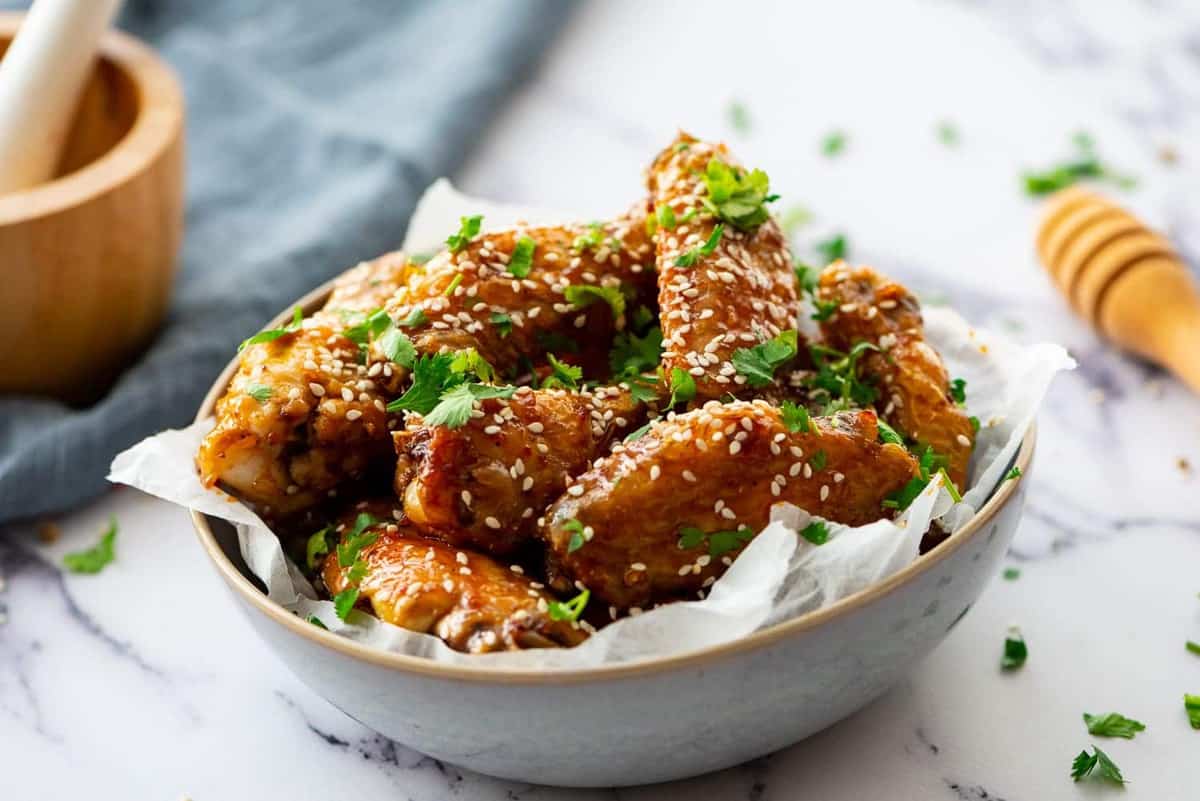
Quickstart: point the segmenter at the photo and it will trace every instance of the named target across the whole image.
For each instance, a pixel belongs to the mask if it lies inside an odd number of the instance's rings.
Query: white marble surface
[[[1176,465],[1181,457],[1200,467],[1200,401],[1159,371],[1116,354],[1068,316],[1032,258],[1033,204],[1018,190],[1018,170],[1066,155],[1070,132],[1086,127],[1108,159],[1142,179],[1126,200],[1170,229],[1195,264],[1200,249],[1200,6],[1187,2],[892,2],[758,5],[595,3],[580,12],[539,71],[488,133],[458,179],[469,192],[599,214],[621,208],[639,193],[639,169],[676,127],[729,138],[747,162],[767,168],[784,206],[801,202],[817,214],[800,247],[835,229],[848,232],[853,258],[874,263],[984,325],[1005,327],[1023,340],[1060,340],[1081,362],[1080,370],[1058,381],[1044,411],[1028,509],[1009,561],[1023,571],[1018,581],[996,580],[949,638],[905,683],[848,721],[781,753],[717,774],[658,788],[580,792],[516,785],[462,772],[383,740],[337,712],[286,672],[239,617],[198,547],[184,513],[123,489],[60,521],[64,536],[52,547],[40,544],[28,526],[0,536],[1,605],[8,621],[0,627],[0,798],[241,799],[293,798],[532,799],[946,799],[1027,801],[1113,796],[1123,791],[1067,778],[1072,756],[1096,742],[1125,769],[1129,799],[1195,799],[1200,733],[1187,728],[1180,695],[1200,692],[1200,658],[1184,652],[1185,639],[1200,640],[1200,478]],[[56,566],[62,554],[93,541],[110,513],[120,519],[119,560],[97,577],[63,575]],[[1079,715],[1112,710],[1136,717],[1149,726],[1135,741],[1092,739]],[[997,668],[1005,627],[1020,623],[1030,646],[1029,663],[1013,676]],[[833,127],[847,131],[850,145],[837,160],[820,156],[818,142]],[[733,98],[746,104],[753,124],[746,136],[730,129],[726,109]],[[939,119],[955,121],[962,143],[949,150],[933,134]],[[1180,151],[1175,167],[1155,157],[1163,144]]]

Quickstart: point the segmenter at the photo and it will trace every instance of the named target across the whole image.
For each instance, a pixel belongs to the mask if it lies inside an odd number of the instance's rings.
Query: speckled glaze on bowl
[[[192,513],[201,543],[257,632],[300,679],[348,715],[381,734],[428,755],[485,774],[532,783],[578,787],[634,785],[683,778],[728,767],[793,744],[855,712],[902,678],[916,661],[928,654],[966,613],[995,574],[1016,530],[1024,503],[1026,480],[1004,482],[966,527],[892,577],[817,612],[761,630],[743,639],[687,654],[585,670],[517,670],[452,666],[369,648],[315,627],[268,600],[242,561],[231,525]],[[209,418],[236,365],[232,362],[213,386],[196,417]],[[1035,431],[1030,429],[1014,461],[1028,477],[1035,446]],[[321,305],[330,290],[328,284],[298,302],[309,313]],[[290,311],[271,324],[282,326]]]

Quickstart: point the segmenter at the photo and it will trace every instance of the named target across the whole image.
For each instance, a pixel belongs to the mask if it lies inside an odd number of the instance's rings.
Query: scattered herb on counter
[[[695,398],[697,387],[694,379],[686,370],[676,367],[671,370],[671,394],[668,407],[673,407],[679,403],[687,403]]]
[[[828,541],[829,531],[827,524],[822,521],[811,521],[805,528],[801,530],[800,534],[807,540],[815,545],[823,545]]]
[[[835,261],[847,258],[849,250],[847,237],[841,233],[836,233],[829,238],[818,242],[814,245],[815,249],[824,259],[826,265]]]
[[[63,558],[63,564],[70,572],[82,574],[97,574],[115,559],[115,541],[118,531],[118,525],[115,516],[110,516],[108,525],[101,535],[100,540],[93,546],[84,550],[66,554]]]
[[[500,337],[505,338],[511,333],[513,326],[512,318],[509,314],[501,312],[493,312],[490,316],[490,321],[496,328]]]
[[[590,598],[590,590],[584,589],[578,595],[566,602],[552,601],[548,603],[548,614],[552,620],[561,621],[576,622],[582,613]]]
[[[1072,158],[1043,171],[1028,171],[1023,174],[1022,179],[1025,191],[1031,196],[1040,196],[1052,193],[1072,185],[1082,180],[1092,179],[1109,183],[1123,189],[1130,189],[1136,185],[1136,179],[1117,172],[1102,163],[1095,151],[1094,141],[1088,134],[1081,132],[1074,135],[1072,139],[1076,152]]]
[[[451,297],[462,282],[464,277],[462,271],[455,274],[450,282],[442,293],[444,297]]]
[[[1089,755],[1085,749],[1073,760],[1070,776],[1077,782],[1090,775],[1098,768],[1097,774],[1101,779],[1123,785],[1125,781],[1118,766],[1100,749],[1093,745],[1093,753]]]
[[[704,244],[690,249],[680,254],[674,262],[675,267],[691,268],[701,256],[707,256],[712,254],[721,240],[724,229],[724,224],[717,224],[712,231]]]
[[[1132,740],[1137,733],[1145,730],[1146,726],[1141,722],[1114,712],[1101,715],[1092,715],[1084,712],[1082,716],[1090,734],[1103,737],[1118,737]]]
[[[300,329],[303,321],[303,314],[302,309],[298,306],[294,308],[292,320],[280,328],[262,331],[243,341],[238,348],[238,353],[251,345],[270,342],[286,335],[294,333]]]
[[[608,304],[611,309],[614,321],[619,321],[624,318],[626,307],[626,297],[619,286],[604,286],[589,284],[567,286],[564,291],[564,298],[577,308],[584,308],[599,300],[603,301]]]
[[[1189,723],[1193,729],[1200,729],[1200,695],[1184,694],[1184,706],[1188,717]]]
[[[259,403],[264,403],[272,397],[272,387],[256,383],[248,385],[246,391],[248,395]]]
[[[714,157],[708,161],[703,178],[707,191],[707,196],[701,198],[701,204],[714,216],[742,230],[752,230],[767,220],[769,216],[766,205],[777,200],[779,195],[770,194],[768,175],[758,168],[747,172],[738,167],[734,167]]]
[[[1020,668],[1025,664],[1028,654],[1027,646],[1020,632],[1013,627],[1006,636],[1001,664],[1002,669],[1006,671],[1012,671]]]
[[[937,137],[942,144],[948,147],[955,147],[959,144],[960,138],[960,134],[958,128],[950,121],[943,120],[939,122],[936,128]]]
[[[581,367],[568,364],[561,361],[551,353],[547,353],[546,357],[552,369],[551,374],[542,381],[542,388],[558,388],[570,390],[577,390],[584,374]]]
[[[523,279],[528,276],[532,268],[533,258],[537,244],[533,239],[527,236],[522,236],[517,242],[512,252],[507,268],[510,274],[519,279]]]
[[[1005,580],[1014,581],[1020,578],[1021,574],[1021,570],[1014,567],[1009,567],[1004,569],[1002,575]]]
[[[731,362],[738,373],[746,377],[748,385],[755,388],[766,386],[774,380],[774,372],[781,366],[796,357],[798,345],[798,331],[789,329],[771,339],[749,348],[738,349],[732,354]]]
[[[457,253],[464,249],[475,236],[480,232],[483,215],[473,215],[460,217],[460,230],[446,239],[446,243],[451,253]]]
[[[1019,466],[1014,466],[1005,474],[1004,480],[1018,480],[1023,474],[1023,472]]]
[[[847,133],[837,130],[826,135],[821,142],[821,152],[828,157],[833,157],[841,154],[844,150],[848,140]]]
[[[1185,647],[1188,652],[1198,655],[1200,655],[1200,643],[1190,640],[1185,643]]]
[[[563,529],[571,533],[571,536],[568,542],[567,552],[572,553],[582,547],[586,541],[583,524],[578,519],[569,519],[563,523]]]
[[[784,401],[781,406],[781,414],[783,423],[791,433],[809,433],[811,429],[808,409],[791,401]]]
[[[751,127],[751,122],[749,113],[747,107],[742,103],[735,100],[730,103],[727,111],[730,125],[738,133],[744,135],[749,134]]]

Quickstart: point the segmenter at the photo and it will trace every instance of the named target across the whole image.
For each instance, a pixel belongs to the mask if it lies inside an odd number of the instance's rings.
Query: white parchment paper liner
[[[212,420],[154,435],[115,457],[108,480],[126,484],[184,507],[232,522],[237,528],[241,552],[249,568],[267,586],[269,598],[302,617],[317,615],[331,631],[375,647],[450,663],[492,664],[514,667],[585,667],[681,653],[737,639],[759,628],[822,608],[893,574],[917,558],[919,542],[935,518],[952,531],[962,526],[989,497],[1004,475],[1055,373],[1075,367],[1064,348],[1050,343],[1021,347],[994,333],[973,329],[953,311],[934,307],[924,311],[927,339],[942,354],[951,376],[967,379],[967,410],[982,421],[964,500],[956,504],[936,479],[896,521],[883,520],[853,529],[832,522],[830,540],[817,547],[796,534],[811,519],[805,511],[783,503],[773,510],[771,523],[751,542],[703,600],[674,603],[610,624],[576,648],[477,655],[457,653],[432,636],[408,631],[355,611],[345,623],[336,617],[331,601],[318,600],[312,586],[284,554],[279,540],[251,510],[220,490],[203,488],[194,467],[194,455]],[[502,205],[466,197],[441,180],[428,189],[412,218],[404,247],[411,252],[435,251],[464,215],[484,213],[486,230],[532,220],[571,219],[568,215]]]

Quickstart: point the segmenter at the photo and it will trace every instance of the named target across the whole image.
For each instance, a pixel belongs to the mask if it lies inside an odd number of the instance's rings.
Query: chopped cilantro
[[[794,266],[794,271],[800,293],[815,294],[818,285],[819,277],[819,270],[801,262],[796,262]]]
[[[962,497],[954,483],[949,477],[944,468],[938,470],[938,475],[942,476],[942,485],[950,495],[954,503],[962,503]]]
[[[440,425],[453,429],[463,426],[470,418],[474,404],[478,401],[494,398],[511,398],[516,389],[512,386],[497,386],[475,383],[464,383],[456,386],[442,393],[436,406],[424,417],[424,423],[431,426]]]
[[[620,332],[614,338],[614,344],[609,356],[610,366],[617,381],[656,369],[661,358],[662,332],[660,326],[654,326],[643,337],[629,332]]]
[[[1200,656],[1200,643],[1190,640],[1185,643],[1185,647],[1187,651],[1193,654]]]
[[[638,305],[632,313],[631,324],[634,330],[640,331],[644,331],[655,321],[655,315],[647,306]]]
[[[643,403],[648,403],[657,400],[660,395],[656,386],[657,382],[657,378],[650,376],[643,376],[643,377],[627,379],[630,393],[634,400]]]
[[[422,325],[426,323],[428,319],[424,311],[420,306],[412,309],[408,315],[396,324],[402,327],[414,327]]]
[[[1003,570],[1002,576],[1005,580],[1014,581],[1020,577],[1021,573],[1020,569],[1013,567],[1008,567]]]
[[[1083,719],[1090,734],[1097,736],[1133,739],[1136,733],[1143,731],[1147,728],[1142,722],[1128,718],[1118,713],[1111,712],[1103,715],[1094,715],[1083,713]]]
[[[810,457],[809,462],[813,470],[816,472],[823,470],[827,465],[827,453],[823,450],[818,450]]]
[[[926,446],[918,459],[918,465],[919,475],[909,480],[902,488],[891,495],[882,503],[883,507],[904,511],[920,495],[938,469],[944,467],[945,459],[935,453],[931,447]]]
[[[798,331],[788,330],[781,333],[772,339],[749,348],[741,348],[733,353],[731,361],[738,373],[746,377],[748,385],[755,388],[766,386],[774,380],[775,370],[796,356],[798,343]]]
[[[1076,152],[1074,156],[1059,164],[1043,171],[1028,171],[1023,174],[1022,179],[1026,193],[1032,196],[1039,196],[1052,193],[1072,185],[1082,180],[1093,179],[1111,183],[1123,189],[1131,188],[1136,185],[1136,179],[1116,172],[1101,162],[1094,149],[1094,143],[1090,136],[1081,132],[1072,137]]]
[[[654,421],[652,420],[641,427],[633,431],[624,438],[623,442],[627,443],[636,441],[646,434],[649,430]]]
[[[567,364],[561,361],[551,353],[546,353],[547,359],[552,369],[551,374],[542,381],[543,388],[559,388],[571,390],[577,390],[583,375],[582,367]]]
[[[390,326],[380,337],[378,341],[379,348],[383,355],[392,362],[407,368],[413,368],[416,358],[416,351],[411,339],[395,326]]]
[[[728,111],[728,116],[731,127],[737,132],[744,135],[750,132],[751,124],[749,113],[745,105],[738,101],[733,101],[729,104]]]
[[[951,398],[960,406],[965,404],[966,400],[966,381],[961,378],[955,378],[950,382],[949,391]]]
[[[328,535],[333,532],[331,526],[326,526],[310,536],[306,543],[306,554],[305,563],[310,572],[315,571],[318,567],[321,558],[329,552]]]
[[[583,524],[578,519],[568,519],[562,524],[563,529],[571,533],[567,549],[567,554],[572,553],[582,547],[586,541]]]
[[[577,308],[584,308],[599,300],[606,302],[612,310],[613,320],[623,320],[626,308],[626,297],[619,286],[604,286],[589,284],[567,286],[564,291],[565,299]]]
[[[890,425],[881,418],[877,422],[878,437],[881,442],[895,444],[903,446],[905,445],[903,437]]]
[[[327,626],[315,615],[311,614],[306,617],[306,622],[325,630],[328,630]]]
[[[411,411],[427,415],[436,405],[444,387],[451,377],[451,364],[454,359],[454,355],[447,352],[420,356],[413,365],[413,378],[411,386],[401,397],[390,402],[387,407],[388,412]]]
[[[1089,755],[1085,748],[1073,761],[1070,776],[1077,782],[1091,774],[1095,768],[1099,768],[1098,775],[1104,780],[1123,785],[1125,781],[1118,766],[1100,749],[1093,745],[1093,753]]]
[[[588,249],[597,249],[602,245],[605,240],[605,232],[603,226],[600,222],[593,222],[589,224],[587,232],[576,237],[572,245],[572,249],[579,254]]]
[[[671,394],[668,406],[673,407],[678,403],[687,403],[694,399],[696,394],[696,384],[692,375],[681,368],[676,367],[671,370]]]
[[[744,230],[753,230],[770,217],[765,205],[778,199],[777,195],[769,195],[769,180],[767,174],[761,170],[756,169],[747,173],[739,168],[733,167],[714,157],[709,160],[703,178],[708,194],[700,201],[710,213],[722,220]]]
[[[724,230],[724,224],[716,224],[705,243],[700,246],[691,248],[678,256],[674,263],[678,267],[688,268],[693,266],[700,257],[712,254],[720,241]]]
[[[450,282],[442,293],[444,297],[449,297],[453,295],[455,291],[461,284],[463,280],[463,272],[459,272],[455,274]]]
[[[343,333],[346,337],[361,347],[367,345],[373,337],[377,336],[388,328],[392,322],[383,308],[377,308],[364,316],[355,324],[346,328]]]
[[[351,586],[336,594],[333,599],[336,614],[339,619],[345,621],[357,602],[359,594],[359,588],[356,586]]]
[[[979,432],[981,425],[979,418],[976,416],[970,416],[968,420],[972,428],[973,432],[977,434]]]
[[[507,268],[509,273],[519,279],[527,278],[532,268],[533,257],[537,244],[533,239],[527,236],[522,236],[517,242],[512,252]]]
[[[280,328],[262,331],[243,341],[238,348],[238,353],[249,346],[273,341],[288,334],[294,333],[300,329],[303,321],[302,309],[298,306],[294,308],[292,320]]]
[[[830,534],[827,524],[822,521],[813,520],[799,533],[807,540],[815,545],[822,545],[826,543]]]
[[[677,543],[677,548],[685,550],[697,547],[704,542],[706,536],[703,530],[693,526],[685,526],[680,529],[680,536]]]
[[[791,401],[784,401],[781,406],[781,414],[783,423],[791,433],[809,433],[811,429],[808,409]]]
[[[546,351],[572,353],[579,353],[579,346],[577,342],[569,337],[557,332],[548,332],[540,331],[535,333],[535,337],[540,347]]]
[[[1013,466],[1006,474],[1004,478],[1005,481],[1019,479],[1023,474],[1023,472],[1019,466]]]
[[[511,333],[513,326],[512,319],[509,314],[500,312],[493,312],[490,316],[490,322],[496,327],[500,337],[505,338]]]
[[[645,233],[648,238],[653,238],[655,235],[658,227],[657,218],[653,212],[646,215],[644,222],[644,229]],[[575,242],[579,242],[578,238]]]
[[[266,385],[254,383],[247,386],[246,393],[259,403],[264,403],[272,397],[272,388]]]
[[[450,366],[451,372],[462,376],[474,375],[484,383],[493,383],[496,379],[496,372],[493,366],[479,354],[475,348],[468,348],[456,352]]]
[[[352,567],[358,559],[362,549],[368,547],[378,539],[378,533],[368,530],[373,526],[378,525],[381,521],[369,513],[365,512],[358,514],[352,527],[343,537],[342,542],[337,545],[336,551],[339,567]]]
[[[657,227],[669,230],[673,230],[677,224],[676,218],[673,210],[670,205],[664,204],[656,208],[655,216]]]
[[[1190,724],[1193,729],[1200,729],[1200,695],[1184,694],[1184,705]]]
[[[831,132],[824,137],[821,144],[821,150],[824,155],[828,157],[836,156],[844,151],[848,137],[843,131],[838,130]]]
[[[1005,640],[1001,664],[1002,669],[1006,671],[1015,670],[1023,666],[1027,658],[1028,652],[1027,646],[1019,631],[1011,629]]]
[[[816,243],[815,248],[827,264],[846,258],[848,251],[848,244],[845,235],[841,233],[836,233],[828,239]]]
[[[118,531],[118,525],[115,516],[110,516],[107,527],[102,533],[99,541],[91,547],[83,550],[66,554],[63,558],[63,564],[70,572],[82,574],[97,574],[115,559],[115,541]]]
[[[468,244],[480,231],[483,215],[473,215],[460,217],[460,230],[446,239],[446,243],[452,253],[457,253],[464,249]]]
[[[754,533],[750,528],[743,526],[734,531],[729,530],[712,532],[708,534],[709,548],[709,555],[714,558],[738,549],[753,539]]]
[[[548,605],[548,614],[552,620],[573,622],[577,621],[587,604],[590,597],[590,590],[584,589],[576,596],[567,602],[551,601]]]
[[[879,351],[878,346],[866,341],[859,341],[846,353],[821,345],[810,345],[810,354],[817,370],[802,381],[809,389],[813,399],[823,403],[823,413],[827,413],[857,407],[866,408],[877,398],[877,390],[859,376],[858,362],[867,351]]]

